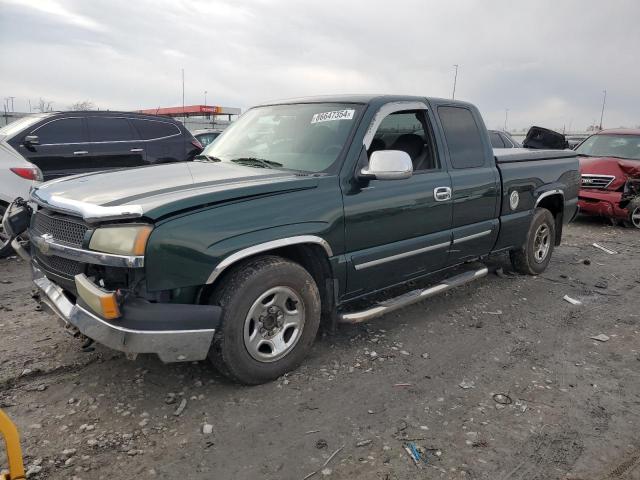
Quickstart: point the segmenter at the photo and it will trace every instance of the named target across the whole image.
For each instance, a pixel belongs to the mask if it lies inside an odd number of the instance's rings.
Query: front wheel
[[[627,221],[625,221],[625,225],[633,228],[640,229],[640,199],[635,199],[631,201],[627,207],[627,209],[629,212],[629,216]]]
[[[554,247],[555,237],[555,221],[553,216],[549,210],[542,208],[537,208],[534,212],[533,218],[529,228],[525,245],[520,249],[511,251],[510,253],[512,264],[515,270],[521,273],[531,275],[539,275],[546,269],[550,261]]]
[[[221,325],[215,336],[209,355],[210,360],[225,375],[235,381],[245,384],[260,384],[273,380],[298,367],[308,353],[315,339],[320,321],[320,295],[313,277],[299,264],[277,256],[266,256],[251,260],[235,268],[221,280],[221,284],[213,293],[211,303],[222,306],[223,311]]]

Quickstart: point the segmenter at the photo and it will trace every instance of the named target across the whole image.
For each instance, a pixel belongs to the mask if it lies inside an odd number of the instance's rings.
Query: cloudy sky
[[[455,64],[460,64],[456,97],[478,104],[489,127],[503,127],[507,108],[509,128],[525,128],[532,124],[577,130],[599,121],[603,90],[608,90],[604,127],[640,126],[640,1],[634,0],[587,1],[583,0],[492,1],[358,0],[271,1],[263,0],[0,0],[0,100],[13,95],[15,110],[28,111],[28,100],[35,104],[40,97],[53,101],[55,109],[64,109],[76,101],[87,100],[104,109],[134,109],[181,105],[181,68],[185,70],[186,104],[202,103],[206,89],[208,104],[245,107],[270,99],[329,93],[397,93],[451,97]]]

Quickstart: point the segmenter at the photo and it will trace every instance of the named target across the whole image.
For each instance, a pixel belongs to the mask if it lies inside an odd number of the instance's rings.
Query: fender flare
[[[328,242],[319,236],[311,235],[299,235],[270,241],[254,245],[238,251],[230,255],[219,262],[209,276],[206,282],[207,285],[214,283],[217,278],[228,268],[239,261],[257,254],[284,247],[293,245],[308,244],[313,244],[321,246],[325,251],[329,257],[333,257],[333,252]]]

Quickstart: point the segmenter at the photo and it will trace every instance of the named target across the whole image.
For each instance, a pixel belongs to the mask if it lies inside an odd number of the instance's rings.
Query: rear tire
[[[5,258],[15,253],[12,247],[9,236],[5,234],[1,224],[2,217],[3,217],[8,207],[4,204],[0,204],[0,258]]]
[[[266,256],[250,260],[236,267],[224,277],[210,299],[210,303],[221,306],[223,310],[220,327],[216,333],[208,357],[219,371],[231,379],[242,384],[255,385],[271,381],[298,367],[307,355],[315,339],[320,322],[321,306],[319,290],[312,276],[301,265],[280,257]]]
[[[520,249],[511,251],[510,254],[512,265],[517,272],[530,275],[539,275],[546,269],[549,263],[553,252],[555,241],[555,219],[549,210],[542,208],[536,208],[527,235],[527,239],[525,245]]]

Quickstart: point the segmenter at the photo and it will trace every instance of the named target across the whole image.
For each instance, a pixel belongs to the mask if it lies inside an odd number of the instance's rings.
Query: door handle
[[[139,153],[137,152],[142,152],[145,150],[141,148],[133,148],[129,150],[131,151],[129,152]]]
[[[89,153],[88,151],[74,151],[73,154],[76,155],[85,155]]]
[[[439,202],[450,200],[452,195],[452,191],[450,187],[438,187],[434,188],[434,199]]]

